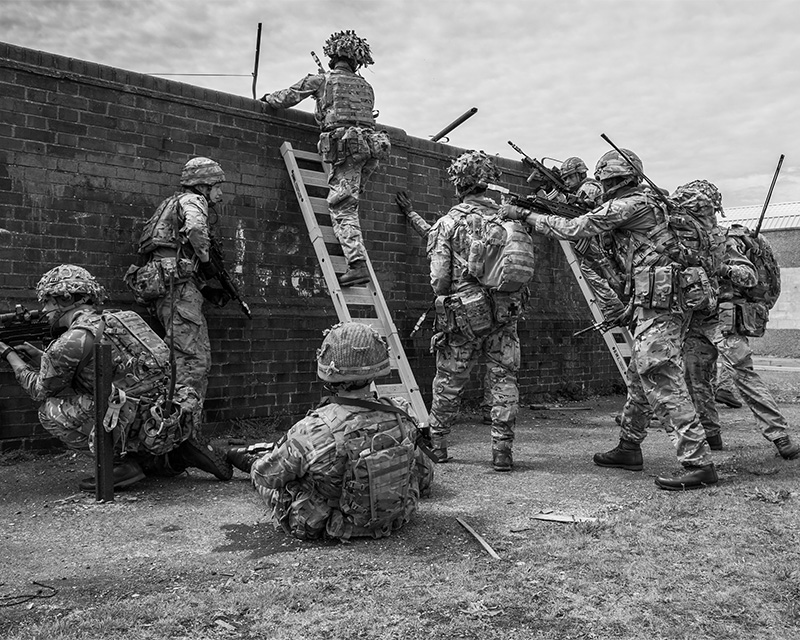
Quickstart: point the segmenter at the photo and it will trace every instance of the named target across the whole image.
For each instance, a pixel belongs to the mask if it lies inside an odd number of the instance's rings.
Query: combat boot
[[[339,280],[340,286],[345,287],[368,283],[370,280],[369,272],[366,265],[366,261],[362,259],[363,260],[357,260],[348,266],[348,270],[340,276]]]
[[[741,408],[743,405],[741,401],[737,398],[731,390],[721,387],[715,392],[715,401],[731,408]]]
[[[659,488],[672,491],[678,491],[698,489],[714,484],[718,483],[718,477],[714,465],[713,464],[705,466],[686,466],[684,470],[672,476],[658,476],[654,482]]]
[[[800,444],[793,442],[787,434],[778,438],[773,441],[779,452],[782,458],[789,460],[797,459],[800,455]]]
[[[173,452],[174,456],[170,456],[170,462],[174,465],[182,463],[187,467],[198,468],[215,476],[220,480],[226,481],[231,479],[233,475],[233,468],[226,458],[225,452],[212,446],[208,443],[194,435],[185,441]]]
[[[492,451],[492,465],[494,470],[500,472],[510,472],[513,468],[513,460],[512,449],[509,444],[494,444]]]
[[[245,473],[249,474],[253,463],[267,453],[271,452],[274,448],[274,443],[256,443],[258,444],[240,447],[233,447],[226,450],[226,460],[234,467]]]
[[[722,438],[720,433],[710,436],[706,435],[706,441],[708,445],[711,450],[723,450],[723,443]]]
[[[113,469],[113,489],[118,490],[128,487],[145,478],[145,475],[137,460],[131,456],[123,457],[115,457]],[[96,490],[96,481],[95,477],[89,477],[82,479],[79,483],[79,489],[82,491],[92,492]]]
[[[441,435],[431,434],[431,453],[436,459],[437,463],[446,463],[453,459],[448,454],[446,437]]]
[[[636,471],[643,470],[643,460],[640,444],[620,439],[619,444],[613,449],[604,453],[596,453],[593,457],[593,461],[596,465],[604,467],[619,468]]]

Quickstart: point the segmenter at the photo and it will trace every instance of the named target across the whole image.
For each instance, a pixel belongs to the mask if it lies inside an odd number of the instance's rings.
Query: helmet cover
[[[332,34],[325,43],[323,49],[324,54],[331,59],[336,58],[345,58],[353,61],[357,67],[372,65],[374,62],[372,58],[369,45],[365,39],[361,38],[352,30],[346,30]]]
[[[43,275],[36,286],[37,297],[40,303],[47,297],[55,297],[72,296],[76,294],[81,294],[92,298],[95,302],[100,303],[105,299],[105,290],[86,269],[72,264],[63,264],[52,269]]]
[[[370,326],[359,322],[350,321],[337,324],[327,330],[321,346],[317,351],[317,372],[320,379],[329,382],[342,382],[368,380],[387,375],[391,372],[388,345],[386,339]]]
[[[465,195],[474,190],[480,184],[497,181],[500,177],[501,173],[490,157],[483,151],[470,150],[457,157],[450,165],[447,170],[450,180],[454,185],[459,196]]]
[[[183,168],[180,180],[180,184],[184,186],[208,185],[210,186],[225,181],[225,176],[220,165],[216,162],[206,157],[196,157],[189,160]]]

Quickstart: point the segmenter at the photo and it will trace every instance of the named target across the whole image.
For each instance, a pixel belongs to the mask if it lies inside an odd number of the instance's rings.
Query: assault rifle
[[[0,314],[0,341],[4,342],[11,346],[16,346],[28,342],[42,341],[51,337],[51,327],[41,312],[37,310],[29,310],[17,303],[14,311]]]
[[[513,149],[523,156],[523,164],[527,166],[532,170],[535,169],[541,174],[545,182],[553,188],[562,193],[568,194],[570,190],[564,182],[556,170],[547,168],[543,163],[536,159],[529,156],[519,147],[509,140],[508,143]]]
[[[604,333],[612,328],[617,325],[608,323],[607,321],[597,323],[593,324],[572,334],[572,337],[577,337],[591,331],[599,331],[600,333]]]
[[[215,276],[221,284],[222,288],[230,297],[238,302],[242,311],[249,318],[253,318],[248,304],[243,300],[236,285],[225,268],[224,263],[224,258],[219,240],[215,236],[210,236],[210,243],[209,260],[216,274]]]
[[[586,213],[588,209],[573,204],[569,204],[553,200],[537,195],[531,195],[524,197],[513,193],[506,188],[489,182],[486,186],[487,190],[491,190],[501,193],[506,201],[514,205],[531,211],[548,215],[551,214],[569,218],[576,218]]]

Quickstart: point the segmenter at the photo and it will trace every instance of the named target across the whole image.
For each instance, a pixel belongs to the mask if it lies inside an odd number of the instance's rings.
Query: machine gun
[[[535,170],[542,176],[542,181],[548,186],[564,194],[569,194],[570,190],[564,182],[557,170],[548,168],[540,161],[527,155],[521,148],[509,140],[508,144],[523,157],[522,163],[532,171]]]
[[[0,341],[4,342],[11,346],[16,346],[28,342],[42,341],[52,337],[50,325],[45,316],[38,310],[29,310],[17,303],[14,311],[0,314]]]
[[[252,314],[248,304],[242,298],[236,285],[225,268],[224,263],[224,258],[219,240],[215,236],[210,236],[210,243],[209,252],[210,262],[217,278],[221,285],[223,290],[234,300],[238,302],[242,311],[248,318],[252,318]]]
[[[499,185],[488,183],[486,186],[487,190],[495,191],[502,194],[507,202],[514,205],[531,211],[548,215],[552,214],[568,218],[576,218],[586,213],[589,210],[580,206],[561,202],[537,195],[531,195],[524,197],[513,193],[508,189]]]

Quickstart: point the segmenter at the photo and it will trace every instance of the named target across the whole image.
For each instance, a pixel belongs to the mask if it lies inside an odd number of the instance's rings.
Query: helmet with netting
[[[450,180],[455,186],[457,195],[462,196],[476,190],[479,185],[497,181],[500,177],[501,173],[492,160],[484,151],[477,151],[471,150],[460,155],[451,163],[447,170]]]
[[[210,186],[225,181],[225,176],[221,167],[217,162],[205,157],[196,157],[189,160],[183,168],[180,180],[180,184],[184,186],[208,185]]]
[[[321,346],[317,351],[317,370],[319,378],[328,382],[340,382],[369,381],[389,374],[391,370],[387,340],[370,326],[359,322],[350,321],[337,324],[327,331]]]
[[[324,54],[331,59],[338,58],[344,58],[353,61],[357,67],[372,65],[374,62],[372,58],[369,45],[365,39],[361,38],[352,30],[346,30],[332,34],[325,43],[323,49]]]
[[[621,177],[638,177],[637,173],[628,161],[616,150],[611,150],[604,154],[598,161],[595,170],[595,178],[601,181]],[[643,165],[641,159],[633,152],[623,148],[622,151],[625,155],[636,167],[640,173],[643,172]]]
[[[588,168],[582,159],[578,157],[569,157],[561,163],[560,172],[562,178],[568,177],[574,174],[588,174]]]
[[[722,206],[722,195],[716,185],[705,180],[695,180],[683,185],[679,186],[673,195],[673,199],[679,199],[683,205],[691,207],[693,199],[698,199],[696,194],[701,194],[710,201],[713,206],[715,214],[724,217],[724,210]]]
[[[70,264],[64,264],[50,270],[42,276],[36,286],[37,297],[40,303],[48,297],[85,296],[100,304],[105,298],[105,290],[87,270],[82,267]]]

